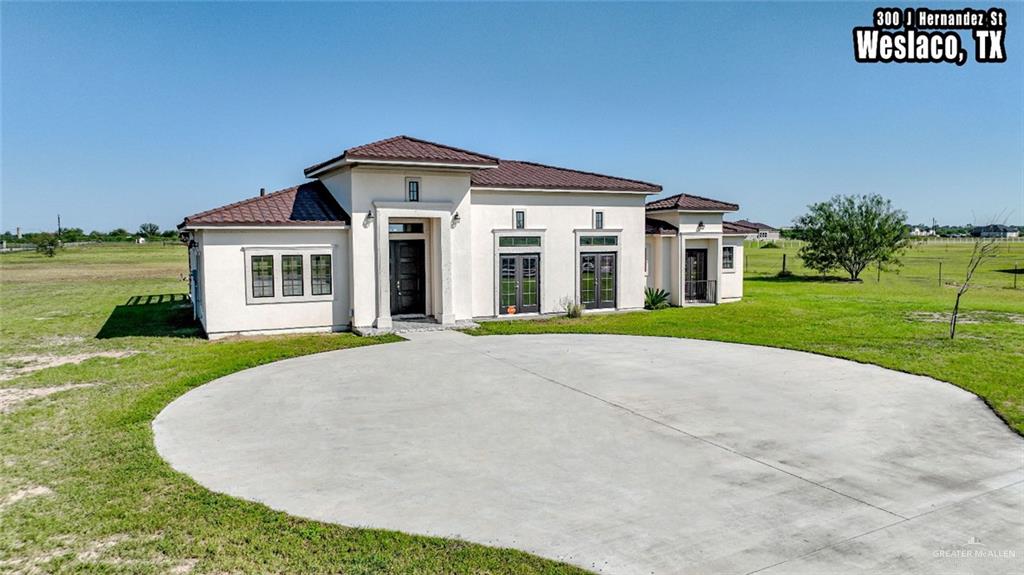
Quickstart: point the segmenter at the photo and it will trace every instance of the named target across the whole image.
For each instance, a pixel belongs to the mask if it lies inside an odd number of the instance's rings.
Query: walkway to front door
[[[390,240],[391,315],[400,315],[424,314],[426,310],[425,305],[425,258],[424,241],[419,239],[411,240]]]

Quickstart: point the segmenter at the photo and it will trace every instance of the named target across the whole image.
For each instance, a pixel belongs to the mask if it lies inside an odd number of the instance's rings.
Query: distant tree
[[[160,233],[161,237],[170,239],[174,239],[178,237],[179,233],[177,230],[164,230]]]
[[[155,236],[159,234],[159,228],[157,224],[149,223],[144,223],[139,226],[139,234],[145,237]]]
[[[56,235],[47,233],[36,234],[34,241],[36,245],[36,251],[45,255],[48,257],[54,257],[61,245],[59,238]]]
[[[61,231],[61,240],[65,242],[79,242],[85,240],[87,236],[81,228],[66,228]]]
[[[899,256],[908,244],[905,227],[906,212],[893,208],[890,201],[879,195],[874,194],[859,196],[836,196],[828,201],[810,205],[807,213],[795,220],[796,227],[801,229],[801,237],[806,243],[799,249],[799,255],[806,266],[823,274],[836,269],[844,269],[854,281],[858,279],[861,272],[870,264],[875,263],[883,268],[899,264]]]
[[[127,240],[130,236],[129,232],[123,228],[116,228],[110,231],[107,235],[108,240],[113,241],[123,241]]]

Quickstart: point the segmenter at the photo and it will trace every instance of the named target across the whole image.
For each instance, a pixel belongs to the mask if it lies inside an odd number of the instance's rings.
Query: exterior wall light
[[[452,218],[451,223],[451,227],[454,228],[461,222],[461,218],[459,213],[457,211]]]
[[[704,222],[702,221],[700,221],[697,226],[697,231],[699,232],[704,230],[705,226]]]
[[[363,224],[364,228],[369,226],[375,221],[375,217],[371,209],[365,216]]]

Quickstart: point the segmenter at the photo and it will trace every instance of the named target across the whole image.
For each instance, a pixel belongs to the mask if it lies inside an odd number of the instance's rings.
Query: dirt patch
[[[17,490],[0,500],[0,511],[22,500],[35,497],[51,495],[54,492],[49,488],[45,486],[32,486]]]
[[[1004,312],[980,311],[974,311],[970,312],[963,312],[958,315],[958,324],[1012,323],[1024,325],[1024,314],[1020,314]],[[951,318],[951,313],[943,312],[925,312],[912,312],[907,315],[907,320],[911,321],[933,323],[949,323]]]
[[[12,379],[30,373],[44,369],[70,364],[77,364],[92,358],[102,357],[118,359],[128,357],[138,352],[132,351],[101,351],[97,352],[86,352],[68,355],[59,355],[51,354],[14,356],[3,359],[0,368],[0,381]]]
[[[35,388],[0,388],[0,414],[11,411],[21,403],[34,398],[43,397],[56,393],[72,389],[95,386],[97,384],[67,384],[69,385]]]

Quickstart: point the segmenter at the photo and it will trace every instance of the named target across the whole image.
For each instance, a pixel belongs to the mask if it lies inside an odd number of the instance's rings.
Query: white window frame
[[[336,246],[332,244],[326,245],[282,246],[264,246],[242,247],[243,258],[245,301],[247,305],[302,303],[333,301],[338,288]],[[252,297],[252,275],[251,256],[273,256],[274,297]],[[282,255],[302,255],[303,287],[303,296],[283,296]],[[326,295],[312,295],[312,274],[311,255],[331,255],[331,293]]]

